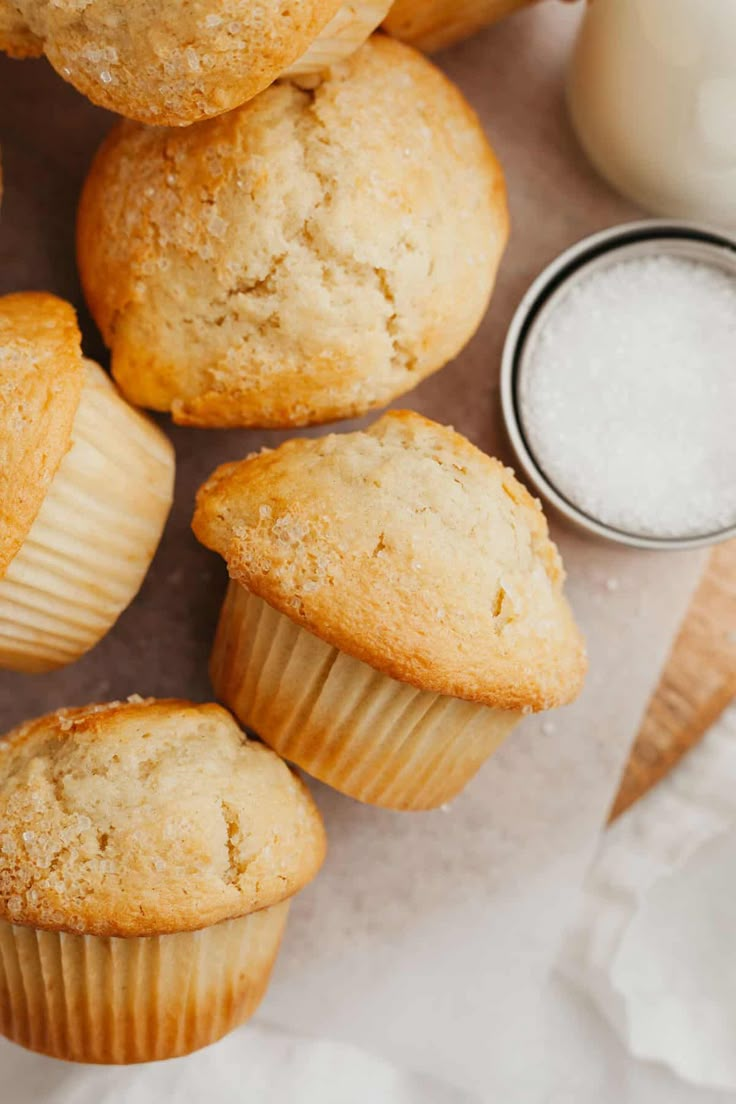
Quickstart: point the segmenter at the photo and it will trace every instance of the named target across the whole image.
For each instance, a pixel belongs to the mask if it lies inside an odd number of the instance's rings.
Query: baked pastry
[[[328,71],[319,87],[308,92],[294,83],[279,83],[233,113],[183,131],[152,130],[127,122],[114,130],[98,154],[84,188],[78,223],[78,260],[87,300],[112,354],[112,371],[126,397],[140,405],[172,412],[175,422],[203,426],[292,426],[352,416],[388,402],[452,359],[472,335],[485,312],[508,231],[503,175],[476,118],[458,90],[418,52],[379,35],[342,64]]]
[[[326,783],[362,801],[398,809],[423,809],[440,805],[456,795],[524,714],[569,702],[580,690],[586,664],[584,645],[562,591],[564,572],[539,505],[499,461],[488,457],[455,432],[411,412],[389,412],[366,431],[291,441],[279,448],[219,468],[199,492],[193,527],[199,540],[225,558],[231,578],[213,650],[210,673],[217,696],[274,749]]]
[[[75,314],[71,305],[45,293],[18,293],[0,298],[0,666],[22,671],[42,671],[72,662],[98,642],[137,593],[158,544],[173,499],[174,453],[166,437],[152,422],[129,406],[99,366],[83,357]]]
[[[304,785],[271,750],[247,739],[219,706],[137,699],[57,712],[17,727],[0,742],[0,1033],[26,1047],[62,1059],[100,1063],[142,1062],[182,1055],[213,1042],[251,1015],[264,993],[286,921],[290,898],[313,878],[322,863],[326,841],[320,817]]]
[[[169,0],[164,11],[143,0],[85,0],[84,4],[45,0],[0,0],[0,48],[18,58],[45,54],[57,72],[95,103],[121,114],[155,125],[185,125],[229,110],[251,98],[278,78],[293,73],[314,73],[346,56],[370,35],[389,10],[390,0],[264,0],[256,5],[249,0]]]
[[[395,0],[384,23],[385,29],[397,38],[428,52],[439,50],[472,35],[483,28],[503,18],[519,8],[529,5],[533,0]]]
[[[15,58],[38,57],[43,51],[42,43],[34,36],[20,12],[17,5],[11,0],[0,0],[0,49]]]

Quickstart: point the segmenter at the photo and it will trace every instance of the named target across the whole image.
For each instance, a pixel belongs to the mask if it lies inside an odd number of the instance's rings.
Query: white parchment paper
[[[633,1056],[667,1065],[674,1073],[695,1085],[736,1091],[736,735],[736,710],[734,706],[724,719],[667,779],[615,823],[600,843],[594,863],[585,880],[582,905],[564,944],[561,971],[593,999]]]
[[[36,1056],[0,1040],[0,1062],[5,1088],[0,1087],[0,1099],[6,1104],[203,1104],[206,1100],[215,1104],[350,1104],[479,1104],[479,1098],[423,1075],[407,1073],[376,1056],[349,1045],[297,1036],[265,1024],[251,1024],[203,1051],[181,1059],[132,1067],[83,1067]]]

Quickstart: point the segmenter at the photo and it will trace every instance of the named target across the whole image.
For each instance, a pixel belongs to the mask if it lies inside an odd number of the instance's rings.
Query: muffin
[[[530,4],[533,0],[395,0],[384,23],[385,29],[394,36],[419,48],[431,52],[448,46],[503,18],[515,10]]]
[[[304,785],[272,751],[247,739],[220,706],[137,699],[59,711],[17,727],[0,742],[0,1033],[21,1045],[58,1058],[95,1063],[141,1062],[180,1056],[215,1041],[250,1016],[264,994],[286,921],[290,898],[312,879],[323,861],[325,842],[321,819]]]
[[[15,58],[37,57],[42,53],[42,45],[30,30],[17,5],[11,0],[0,0],[0,49]]]
[[[69,304],[45,293],[20,293],[0,297],[0,667],[32,672],[59,667],[78,658],[100,640],[137,593],[158,544],[173,499],[174,453],[167,439],[155,425],[125,402],[99,365],[83,358],[75,312]]]
[[[324,782],[363,802],[404,810],[432,808],[454,798],[524,714],[569,702],[579,692],[586,667],[584,644],[562,592],[563,568],[539,505],[500,462],[485,455],[457,433],[411,412],[390,412],[366,431],[295,441],[218,469],[199,492],[193,527],[199,540],[225,558],[231,578],[212,653],[211,676],[217,696],[270,746]]]
[[[156,130],[125,122],[114,130],[98,154],[84,188],[78,223],[78,259],[87,302],[112,352],[112,371],[125,395],[134,403],[172,413],[175,422],[201,426],[293,426],[352,416],[387,403],[453,358],[474,333],[486,308],[508,232],[503,175],[476,118],[458,90],[418,52],[378,35],[309,91],[292,82],[279,83],[233,113],[182,131]]]
[[[156,125],[185,125],[229,110],[247,101],[280,77],[293,73],[313,73],[344,57],[364,41],[380,23],[390,7],[390,0],[266,0],[255,5],[251,0],[169,0],[164,8],[152,6],[148,0],[85,0],[84,4],[44,0],[0,0],[0,48],[16,57],[46,56],[57,72],[93,102],[125,116]]]

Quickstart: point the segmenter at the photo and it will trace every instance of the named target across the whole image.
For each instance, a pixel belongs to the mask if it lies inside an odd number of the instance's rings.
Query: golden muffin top
[[[0,297],[0,579],[4,575],[27,535],[40,509],[52,480],[71,443],[71,434],[85,376],[80,334],[73,308],[63,301],[47,293],[24,292]]]
[[[40,56],[43,51],[43,44],[31,31],[15,0],[0,0],[0,49],[16,58],[33,57]]]
[[[140,405],[170,411],[177,422],[201,425],[299,425],[352,415],[386,403],[453,358],[473,334],[486,309],[508,228],[503,175],[478,121],[459,91],[419,53],[384,36],[376,36],[346,61],[329,69],[313,91],[282,81],[230,114],[184,130],[154,130],[127,122],[114,129],[95,160],[82,196],[78,234],[80,271],[90,307],[112,352],[112,371],[127,397]]]
[[[366,431],[291,441],[277,448],[219,468],[199,492],[193,526],[199,540],[225,557],[232,578],[320,638],[391,677],[423,689],[511,710],[540,710],[572,700],[580,690],[586,667],[585,646],[562,591],[564,571],[540,506],[499,461],[485,455],[457,433],[411,412],[390,412]]]
[[[432,52],[449,46],[510,14],[533,0],[395,0],[383,25],[390,34],[423,50]]]
[[[324,860],[325,838],[320,816],[305,786],[273,751],[246,738],[226,711],[215,705],[194,705],[185,701],[133,699],[76,709],[64,709],[15,728],[0,743],[0,918],[44,929],[109,936],[139,936],[197,929],[284,901],[311,880]]]
[[[231,109],[265,88],[306,51],[341,6],[342,0],[179,0],[169,0],[164,4],[148,0],[17,0],[0,0],[0,48],[16,56],[45,54],[55,69],[92,101],[118,113],[156,125],[183,125]]]

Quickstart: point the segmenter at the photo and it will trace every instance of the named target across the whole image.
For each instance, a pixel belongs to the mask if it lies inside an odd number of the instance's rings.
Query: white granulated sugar
[[[201,68],[200,58],[196,50],[192,46],[188,46],[184,52],[188,68],[193,72],[198,72]]]
[[[617,261],[570,288],[536,333],[520,381],[520,413],[529,447],[549,479],[563,496],[590,516],[630,534],[663,538],[705,535],[736,523],[736,279],[717,267],[672,256]]]

